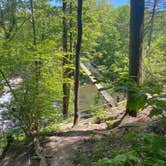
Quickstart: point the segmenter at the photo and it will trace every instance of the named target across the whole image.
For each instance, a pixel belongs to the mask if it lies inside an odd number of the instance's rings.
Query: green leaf
[[[163,113],[163,110],[155,109],[156,108],[152,109],[149,115],[149,117],[151,117],[159,115]]]

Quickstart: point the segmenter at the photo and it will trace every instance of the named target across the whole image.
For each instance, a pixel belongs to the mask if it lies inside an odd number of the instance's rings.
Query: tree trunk
[[[36,28],[34,16],[34,9],[33,4],[33,0],[30,0],[31,13],[32,23],[33,39],[33,45],[36,46],[37,44],[36,35],[37,37],[36,32]]]
[[[148,39],[148,50],[150,50],[151,43],[152,39],[153,30],[154,26],[154,22],[157,8],[157,4],[159,3],[159,0],[154,0],[154,2],[152,12],[150,23],[150,27]]]
[[[142,82],[142,66],[143,48],[144,29],[144,16],[145,0],[131,0],[130,3],[131,8],[130,15],[130,47],[129,66],[129,75],[131,79],[133,79],[139,86]],[[128,94],[127,107],[127,113],[131,116],[137,116],[137,110],[135,109],[131,109],[130,105],[134,102],[134,96],[135,96],[133,91],[129,90]]]
[[[64,52],[63,57],[63,81],[64,79],[63,86],[63,114],[64,118],[67,118],[68,116],[69,103],[70,97],[70,83],[67,82],[69,69],[65,66],[69,64],[69,58],[67,54],[68,50],[67,41],[67,21],[66,17],[67,3],[65,0],[63,0],[63,8],[62,6],[63,14],[63,19],[62,17],[63,25],[63,38],[62,36],[63,44],[63,54]]]
[[[77,40],[76,51],[75,68],[75,80],[74,93],[75,97],[74,104],[74,121],[73,126],[77,125],[79,120],[79,84],[80,68],[80,54],[82,38],[82,0],[78,0],[77,18],[77,25],[78,31]]]
[[[69,49],[70,53],[70,60],[72,60],[73,56],[73,34],[72,30],[73,26],[73,20],[74,19],[70,18],[70,35],[69,33],[70,42],[69,47],[70,51]],[[74,3],[70,2],[70,7],[69,11],[70,9],[69,13],[70,11],[70,16],[72,16],[72,12],[73,8],[72,10],[73,6],[73,4]]]
[[[39,95],[39,86],[38,88],[40,73],[40,63],[39,61],[35,61],[34,63],[35,69],[35,77],[36,81],[35,79],[36,88],[35,89],[36,91],[35,104],[36,102],[35,107],[35,129],[38,136],[39,133],[39,119],[38,115],[39,115],[37,96]],[[37,44],[36,26],[34,16],[34,9],[33,0],[30,0],[31,16],[32,20],[32,24],[33,40],[33,44],[34,48],[32,49],[35,49]]]
[[[46,162],[44,154],[41,147],[40,148],[39,133],[40,132],[39,125],[39,115],[40,113],[38,100],[39,90],[39,84],[40,74],[41,62],[42,61],[38,60],[34,62],[35,68],[35,80],[36,78],[35,82],[36,86],[35,88],[36,92],[35,102],[34,100],[35,104],[35,117],[34,115],[35,121],[34,127],[35,129],[35,134],[34,139],[33,141],[36,155],[39,157],[40,161],[40,166],[45,166],[47,165]],[[33,44],[34,48],[36,48],[37,42],[36,26],[35,22],[34,13],[34,9],[33,0],[30,0],[30,6],[32,21],[33,40]]]

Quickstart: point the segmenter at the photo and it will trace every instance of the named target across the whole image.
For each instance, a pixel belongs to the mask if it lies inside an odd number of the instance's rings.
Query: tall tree
[[[74,126],[78,124],[79,118],[79,85],[80,69],[80,54],[82,39],[82,7],[83,3],[82,0],[78,0],[77,18],[77,27],[78,31],[77,38],[76,53],[75,66],[75,78],[74,93],[75,97],[74,102],[74,122],[73,124]]]
[[[39,131],[40,133],[39,124],[40,115],[39,104],[38,98],[39,92],[39,82],[40,76],[41,72],[40,74],[41,62],[38,60],[37,59],[34,63],[35,67],[35,71],[34,69],[35,75],[35,102],[34,100],[35,105],[34,120],[35,124],[34,124],[36,135],[34,137],[34,145],[36,154],[40,157],[40,166],[46,166],[46,163],[44,155],[42,154],[39,140]],[[33,0],[30,0],[30,6],[32,22],[33,41],[33,48],[35,52],[35,50],[37,45],[37,41],[36,24],[34,14],[34,5]]]
[[[141,84],[142,80],[142,66],[143,48],[144,30],[144,16],[145,0],[131,0],[130,3],[131,8],[130,11],[130,47],[129,66],[129,75],[131,79],[135,81],[138,85]],[[130,115],[131,116],[135,116],[137,115],[137,111],[138,110],[134,109],[133,104],[135,100],[135,95],[134,91],[130,90],[128,92],[127,108],[126,113]]]
[[[150,27],[148,37],[148,51],[150,48],[152,39],[152,35],[154,27],[155,15],[156,15],[157,7],[157,6],[159,2],[159,0],[154,0],[153,4],[151,17],[150,22]]]
[[[70,83],[68,83],[69,74],[69,70],[67,66],[68,66],[69,62],[68,49],[68,26],[67,22],[68,24],[67,15],[67,2],[68,1],[64,0],[62,2],[63,18],[62,16],[63,28],[63,34],[62,38],[63,46],[63,114],[64,118],[67,118],[68,116],[69,103],[70,97]]]
[[[70,59],[71,61],[73,50],[73,28],[72,30],[73,26],[73,21],[72,17],[73,9],[73,2],[70,2],[69,7],[69,13],[71,18],[70,19],[69,23],[70,25],[69,24],[70,28],[70,32],[69,37],[70,41],[69,46],[70,55]]]

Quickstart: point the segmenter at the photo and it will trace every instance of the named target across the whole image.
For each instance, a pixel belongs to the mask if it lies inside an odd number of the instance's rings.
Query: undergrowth
[[[98,163],[96,166],[143,166],[165,166],[166,164],[166,137],[164,136],[153,133],[142,132],[134,133],[136,132],[131,132],[127,134],[126,139],[131,142],[131,147],[127,150],[122,150],[116,151],[116,153],[109,158],[105,158],[101,160],[100,159]]]
[[[156,123],[152,125],[154,126],[150,126],[143,131],[135,128],[131,129],[134,131],[127,131],[124,129],[119,130],[115,135],[111,133],[104,137],[100,138],[95,138],[87,140],[81,143],[77,150],[74,152],[74,156],[72,160],[75,166],[166,166],[166,138],[162,128],[160,128],[162,124],[156,124]],[[155,124],[158,129],[159,134],[153,131]]]

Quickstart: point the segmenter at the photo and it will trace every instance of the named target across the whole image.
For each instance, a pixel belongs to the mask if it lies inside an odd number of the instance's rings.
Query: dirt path
[[[90,139],[104,135],[104,134],[109,132],[111,131],[107,129],[107,126],[105,122],[104,123],[96,124],[92,124],[92,118],[88,118],[90,119],[82,119],[80,122],[79,126],[73,129],[71,124],[63,124],[62,127],[62,131],[64,132],[59,132],[54,136],[46,138],[44,146],[45,151],[46,155],[50,156],[47,161],[50,166],[73,166],[72,160],[73,156],[72,157],[73,153],[77,148],[80,143]],[[123,121],[121,125],[128,123],[137,122],[149,122],[153,120],[147,117],[149,110],[145,110],[140,113],[137,118],[132,118],[127,116]],[[124,111],[122,109],[118,108],[117,108],[115,112],[110,113],[110,115],[115,116],[113,117],[119,118],[123,115]]]
[[[62,123],[60,127],[61,131],[57,132],[52,136],[45,137],[41,139],[41,144],[42,146],[49,166],[74,166],[72,159],[73,159],[73,153],[79,146],[81,142],[84,147],[84,142],[86,142],[86,140],[90,140],[93,138],[99,138],[111,132],[113,132],[117,129],[109,130],[108,131],[107,126],[105,122],[98,124],[93,124],[92,122],[93,118],[90,118],[86,119],[81,119],[81,120],[78,127],[74,128],[72,128],[72,123]],[[30,154],[25,154],[24,157],[22,153],[16,157],[14,157],[6,156],[5,164],[2,164],[2,166],[24,166],[38,166],[36,160],[30,160]],[[138,114],[137,118],[134,118],[126,116],[123,121],[121,125],[128,123],[137,122],[149,122],[153,120],[148,117],[149,110],[144,110]],[[116,119],[118,119],[123,116],[124,112],[125,111],[121,108],[116,107],[114,112],[108,112],[108,115],[111,116],[116,117]],[[29,156],[28,158],[26,157]]]
[[[81,142],[82,142],[93,137],[93,132],[96,131],[101,131],[106,130],[106,126],[107,127],[105,123],[97,124],[92,124],[90,123],[91,119],[86,119],[88,120],[81,120],[79,126],[73,129],[71,124],[64,126],[64,130],[68,130],[64,132],[59,132],[54,136],[46,138],[44,146],[46,156],[49,155],[50,157],[47,161],[50,166],[72,166],[73,164],[71,158],[72,160],[73,151],[77,149],[77,145]],[[70,129],[65,129],[68,128]]]

